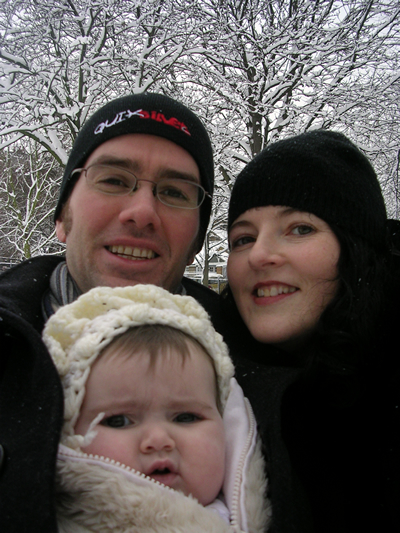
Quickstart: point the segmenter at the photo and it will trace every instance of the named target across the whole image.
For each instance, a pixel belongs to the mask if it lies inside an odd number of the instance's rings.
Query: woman
[[[272,144],[247,165],[235,182],[230,203],[228,225],[230,252],[228,267],[229,286],[223,297],[224,313],[230,313],[233,326],[226,338],[230,346],[237,346],[233,353],[238,380],[252,403],[259,424],[269,468],[273,519],[270,532],[315,532],[397,531],[399,520],[399,351],[396,334],[398,301],[400,295],[399,264],[393,245],[398,229],[395,221],[388,221],[378,180],[367,158],[342,134],[319,130]]]

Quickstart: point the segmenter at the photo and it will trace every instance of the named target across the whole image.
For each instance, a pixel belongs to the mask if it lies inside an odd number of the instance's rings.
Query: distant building
[[[227,282],[226,269],[227,262],[215,253],[210,259],[208,265],[208,286],[220,294]],[[197,264],[193,264],[186,267],[185,272],[185,276],[202,284],[203,274],[203,269]]]

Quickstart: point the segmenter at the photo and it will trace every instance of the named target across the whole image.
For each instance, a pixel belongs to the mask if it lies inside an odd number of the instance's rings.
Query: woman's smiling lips
[[[267,284],[262,283],[255,286],[252,293],[255,298],[274,298],[274,301],[281,299],[299,290],[299,289],[293,286],[285,284],[278,282],[268,282]]]

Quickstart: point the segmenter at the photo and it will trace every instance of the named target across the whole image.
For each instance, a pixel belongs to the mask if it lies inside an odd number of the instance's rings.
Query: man
[[[63,398],[59,379],[40,338],[45,321],[58,307],[74,300],[82,293],[98,285],[121,286],[139,283],[153,283],[173,292],[192,295],[213,315],[217,306],[217,296],[204,287],[183,277],[185,266],[191,263],[202,245],[210,216],[214,177],[211,145],[205,129],[197,117],[183,105],[162,95],[143,94],[127,96],[110,102],[95,113],[86,123],[76,139],[65,170],[55,215],[57,237],[66,244],[66,258],[46,256],[27,261],[4,273],[0,278],[0,334],[2,342],[0,361],[0,531],[54,532],[56,528],[53,494],[56,452],[62,420]]]

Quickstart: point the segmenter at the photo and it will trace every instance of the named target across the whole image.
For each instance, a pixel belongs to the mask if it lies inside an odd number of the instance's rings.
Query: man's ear
[[[61,243],[66,243],[66,239],[67,235],[65,230],[64,223],[61,219],[57,219],[56,222],[56,227],[55,229],[57,237]]]

